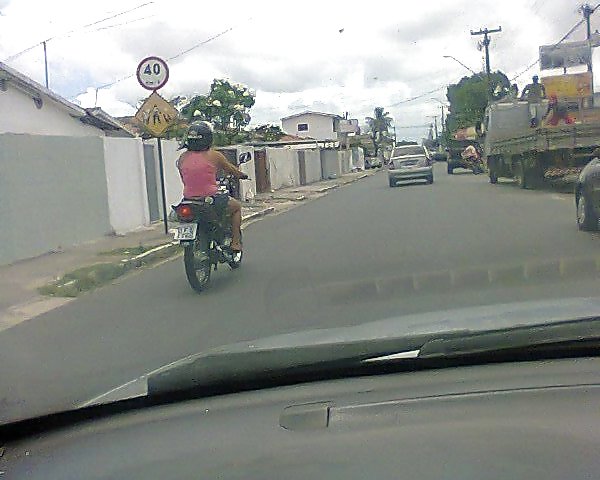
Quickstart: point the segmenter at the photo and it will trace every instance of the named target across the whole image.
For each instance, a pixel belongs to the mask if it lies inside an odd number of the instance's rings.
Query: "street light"
[[[449,55],[444,55],[443,58],[451,59],[455,61],[465,68],[471,72],[475,75],[480,75],[462,62],[453,56]]]

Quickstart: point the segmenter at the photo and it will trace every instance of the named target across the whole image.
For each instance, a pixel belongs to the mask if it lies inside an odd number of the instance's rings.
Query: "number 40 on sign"
[[[137,70],[137,79],[141,86],[149,90],[157,90],[163,87],[167,83],[169,76],[169,70],[165,61],[158,57],[152,56],[143,59],[139,64]]]

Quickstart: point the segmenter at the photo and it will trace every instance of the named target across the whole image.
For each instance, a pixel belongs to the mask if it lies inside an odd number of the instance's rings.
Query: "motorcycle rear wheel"
[[[190,286],[198,293],[202,292],[207,286],[210,280],[211,264],[209,250],[209,243],[207,238],[200,233],[198,237],[194,242],[189,244],[184,247],[184,263],[186,275]]]

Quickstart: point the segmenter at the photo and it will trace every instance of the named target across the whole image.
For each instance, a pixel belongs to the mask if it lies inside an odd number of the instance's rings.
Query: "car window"
[[[361,339],[396,332],[395,327],[430,335],[434,346],[454,351],[447,338],[446,312],[467,308],[470,325],[506,326],[506,311],[521,311],[511,305],[559,300],[572,310],[600,295],[600,166],[588,162],[600,152],[600,7],[580,0],[444,0],[424,5],[411,1],[363,3],[338,0],[293,2],[125,0],[80,1],[0,0],[0,424],[77,408],[148,378],[150,372],[202,352],[253,351],[267,344],[278,351],[246,364],[236,355],[210,365],[252,389],[256,378],[268,377],[273,358],[285,353],[293,379],[297,339],[318,345],[300,352],[303,361],[320,355],[331,338],[355,348]],[[410,352],[421,351],[418,343],[403,344]],[[489,344],[502,343],[502,333],[489,338]],[[248,373],[259,364],[264,374]],[[477,154],[462,154],[472,144]]]
[[[393,152],[393,156],[413,155],[418,154],[424,154],[425,152],[423,147],[419,146],[408,146],[404,147],[396,147]]]

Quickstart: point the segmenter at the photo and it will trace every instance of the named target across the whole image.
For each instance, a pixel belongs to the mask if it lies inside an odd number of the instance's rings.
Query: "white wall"
[[[352,159],[351,150],[340,150],[342,151],[338,151],[338,153],[340,160],[341,170],[342,174],[349,173],[352,169]]]
[[[140,138],[117,138],[103,137],[105,167],[107,182],[109,212],[111,225],[116,234],[123,234],[149,224],[149,214],[143,154],[143,145]]]
[[[271,188],[275,190],[284,187],[291,186],[295,186],[300,184],[298,159],[296,150],[284,148],[266,148],[266,156],[269,163]]]
[[[111,232],[103,143],[101,137],[67,137],[43,135],[0,134],[0,226],[0,265],[96,239]]]
[[[176,162],[179,157],[185,150],[178,150],[179,144],[177,140],[162,140],[162,150],[164,171],[165,185],[167,217],[171,210],[171,205],[175,205],[179,203],[183,196],[183,184],[180,177],[179,172],[176,166]],[[154,151],[157,157],[156,162],[156,176],[160,218],[163,218],[161,191],[160,182],[160,173],[159,168],[157,139],[153,139],[144,141],[155,146]]]
[[[331,178],[339,178],[342,172],[341,159],[339,155],[337,150],[331,149],[321,149],[321,155],[322,177],[324,180]]]
[[[352,149],[352,169],[364,170],[365,166],[364,149],[360,147],[356,147]]]
[[[87,136],[104,136],[104,132],[100,129],[84,124],[78,119],[71,117],[69,111],[64,107],[43,95],[43,104],[40,110],[35,105],[31,96],[11,86],[10,82],[6,82],[8,91],[0,91],[0,133],[25,133],[35,135]]]
[[[318,140],[335,140],[338,138],[336,133],[334,131],[333,124],[334,120],[332,117],[328,116],[312,114],[305,114],[282,120],[282,130],[291,135],[296,135],[300,137],[309,137]],[[309,131],[298,131],[297,124],[307,123],[309,127]]]
[[[321,176],[322,172],[321,170],[320,149],[312,149],[310,150],[305,150],[306,181],[308,183],[312,183],[321,180]]]

